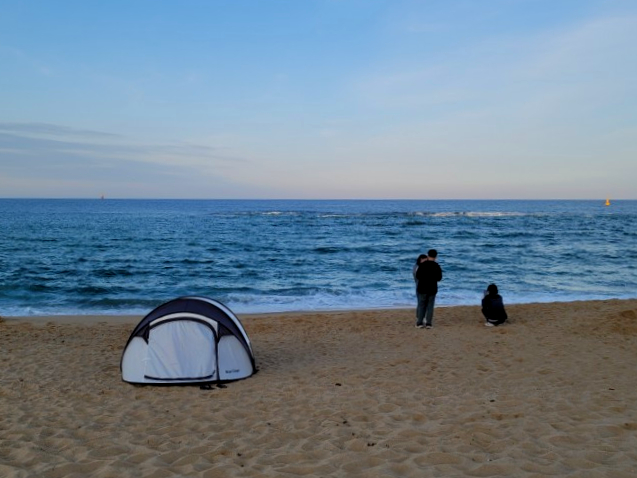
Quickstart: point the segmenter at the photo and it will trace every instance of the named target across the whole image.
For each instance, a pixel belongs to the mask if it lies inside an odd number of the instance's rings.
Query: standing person
[[[485,296],[482,300],[482,312],[486,319],[485,326],[495,326],[503,324],[508,318],[507,314],[505,310],[502,297],[498,292],[498,287],[494,284],[490,284],[485,292]]]
[[[417,308],[417,317],[416,328],[423,328],[423,320],[425,328],[431,329],[433,325],[433,316],[435,299],[438,289],[438,283],[442,278],[442,270],[437,262],[437,252],[434,248],[428,251],[428,256],[426,260],[420,264],[416,273],[418,305]]]
[[[425,254],[420,254],[416,260],[416,261],[413,267],[413,277],[417,287],[418,280],[417,282],[417,271],[419,266],[422,262],[427,260],[428,256]]]
[[[425,254],[420,254],[416,260],[416,261],[413,267],[413,276],[416,287],[416,297],[418,296],[417,287],[418,286],[417,271],[419,266],[422,262],[426,261],[428,256]]]

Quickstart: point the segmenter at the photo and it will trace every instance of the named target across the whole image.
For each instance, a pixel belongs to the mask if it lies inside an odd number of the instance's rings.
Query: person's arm
[[[487,295],[482,300],[481,305],[482,303],[482,308],[483,312],[488,311],[490,307],[490,301]]]

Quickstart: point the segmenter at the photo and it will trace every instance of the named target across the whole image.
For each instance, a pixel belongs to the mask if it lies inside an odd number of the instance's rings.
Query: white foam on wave
[[[430,216],[437,217],[484,217],[488,218],[497,217],[516,217],[525,216],[528,214],[516,212],[500,212],[496,211],[492,212],[478,211],[471,211],[467,212],[444,212],[434,213]]]
[[[416,302],[415,291],[411,288],[391,291],[356,291],[345,294],[334,294],[322,292],[309,296],[265,296],[231,295],[227,297],[211,297],[224,303],[236,314],[312,311],[366,310],[370,309],[415,308]],[[131,306],[121,308],[107,308],[101,307],[91,308],[43,306],[45,307],[8,307],[3,309],[3,315],[7,317],[17,316],[70,315],[138,315],[142,317],[151,311],[147,308]],[[589,300],[636,299],[637,295],[628,293],[622,295],[573,293],[558,292],[554,293],[524,293],[505,289],[501,291],[506,304],[546,303],[555,302],[569,302]],[[436,306],[440,307],[473,305],[479,307],[482,297],[482,291],[458,291],[441,288],[436,300]]]

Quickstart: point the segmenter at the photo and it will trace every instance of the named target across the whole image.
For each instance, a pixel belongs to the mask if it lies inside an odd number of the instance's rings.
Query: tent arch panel
[[[170,320],[151,327],[149,334],[147,359],[144,375],[144,379],[167,381],[188,381],[217,380],[217,372],[216,333],[208,324],[193,320]]]
[[[235,336],[229,335],[220,337],[218,345],[219,380],[233,380],[245,378],[253,374],[253,369],[252,362],[245,348]]]

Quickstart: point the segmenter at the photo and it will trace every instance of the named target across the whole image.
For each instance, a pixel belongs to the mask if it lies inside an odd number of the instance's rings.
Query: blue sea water
[[[237,313],[306,310],[413,307],[415,299],[412,267],[417,256],[430,248],[437,248],[444,275],[437,300],[438,305],[478,304],[485,288],[491,281],[497,283],[507,303],[520,303],[637,297],[637,201],[616,201],[606,208],[602,201],[410,201],[406,200],[358,201],[237,200],[120,200],[0,199],[0,315],[77,314],[144,314],[167,300],[184,295],[205,295],[221,301]]]

